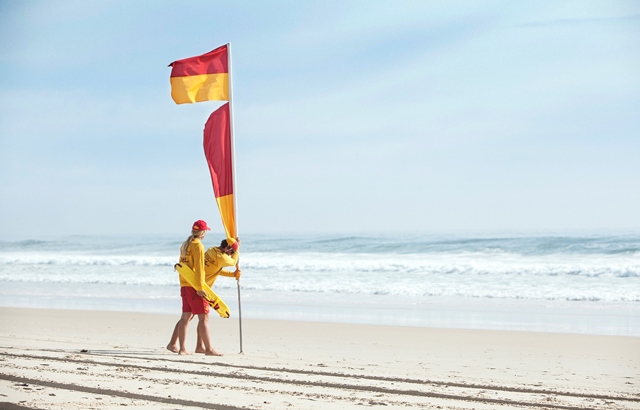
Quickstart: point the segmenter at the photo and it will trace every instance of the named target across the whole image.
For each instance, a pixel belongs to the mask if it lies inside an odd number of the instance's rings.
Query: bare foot
[[[167,345],[166,349],[174,353],[179,353],[179,350],[177,346],[175,345]]]
[[[207,351],[206,350],[205,355],[210,356],[223,356],[223,354],[219,352],[214,349],[209,350],[211,351]]]
[[[185,350],[179,350],[178,353],[180,355],[190,355],[191,353]]]
[[[195,352],[196,353],[206,353],[206,349],[203,347],[196,347]]]

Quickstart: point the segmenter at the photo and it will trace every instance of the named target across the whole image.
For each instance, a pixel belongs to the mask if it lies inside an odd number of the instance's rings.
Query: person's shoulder
[[[214,246],[207,249],[205,253],[212,255],[217,255],[222,253],[222,252],[219,248]]]
[[[221,252],[219,248],[215,247],[209,247],[206,251],[205,253],[210,254],[216,254]]]

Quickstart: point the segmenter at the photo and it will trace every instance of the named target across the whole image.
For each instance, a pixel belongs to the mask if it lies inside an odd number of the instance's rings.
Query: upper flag
[[[175,61],[169,65],[172,69],[170,78],[171,86],[171,95],[176,104],[192,103],[213,100],[229,100],[229,76],[228,45],[224,45],[212,51],[202,55]]]
[[[235,247],[237,234],[236,227],[236,217],[234,195],[233,154],[231,137],[229,103],[226,103],[211,114],[205,125],[203,145],[212,180],[213,188],[228,243]]]

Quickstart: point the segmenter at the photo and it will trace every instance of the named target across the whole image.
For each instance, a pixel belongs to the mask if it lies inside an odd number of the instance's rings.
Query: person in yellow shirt
[[[240,243],[239,238],[236,238],[236,242],[232,245],[228,244],[226,239],[221,241],[220,247],[211,247],[203,254],[203,274],[196,273],[196,278],[201,278],[200,283],[204,282],[211,288],[219,276],[233,277],[239,280],[241,274],[241,270],[237,269],[233,272],[224,270],[223,268],[237,265],[239,254],[238,250]],[[221,356],[222,354],[215,350],[211,345],[208,322],[208,318],[209,306],[205,299],[206,307],[204,317],[198,314],[199,320],[197,332],[197,340],[195,352],[207,355],[212,355]],[[176,325],[167,349],[180,354],[187,354],[189,353],[182,353],[183,347],[180,336],[183,325],[186,333],[185,319],[187,324],[193,318],[193,314],[190,315],[185,312],[183,297],[183,315]],[[181,263],[184,262],[189,265],[188,257],[183,261],[181,256]],[[182,290],[183,286],[184,279],[180,278]],[[198,290],[197,295],[204,297],[204,291],[201,295]],[[180,341],[180,348],[176,343]],[[199,310],[199,302],[196,309]]]
[[[204,247],[201,241],[206,236],[206,232],[210,230],[205,221],[199,220],[193,223],[191,234],[183,244],[180,249],[180,263],[184,264],[194,271],[198,286],[192,287],[183,277],[179,276],[180,286],[180,292],[182,300],[182,314],[174,329],[176,335],[179,342],[179,347],[174,343],[167,346],[168,349],[179,354],[189,354],[185,344],[188,325],[194,315],[198,315],[198,334],[208,335],[208,319],[209,305],[204,297],[205,295],[202,289],[204,285],[205,272],[204,271]],[[203,343],[205,347],[205,354],[210,355],[217,355],[211,346],[210,340],[206,337],[203,337]]]
[[[205,282],[211,289],[219,276],[235,278],[236,280],[240,280],[241,271],[236,268],[235,271],[228,271],[222,268],[229,267],[233,267],[237,266],[239,255],[238,251],[240,243],[239,238],[236,238],[236,243],[232,246],[228,244],[226,239],[222,240],[219,247],[212,247],[207,250],[204,255],[204,260]],[[207,335],[202,335],[198,332],[198,338],[195,350],[197,354],[206,352],[205,340],[211,336]]]
[[[232,246],[228,244],[226,239],[222,240],[219,247],[212,247],[207,250],[204,255],[204,261],[205,281],[211,288],[219,276],[232,277],[238,279],[240,278],[240,272],[236,270],[233,272],[225,270],[222,268],[236,266],[238,262],[239,254],[235,249],[239,249],[240,239],[236,238],[236,245]]]

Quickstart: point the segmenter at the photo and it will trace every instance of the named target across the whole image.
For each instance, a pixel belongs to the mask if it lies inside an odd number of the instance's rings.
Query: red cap
[[[211,230],[207,225],[207,223],[203,220],[197,220],[197,221],[193,223],[192,231],[193,230],[197,230],[201,231],[206,230]]]

